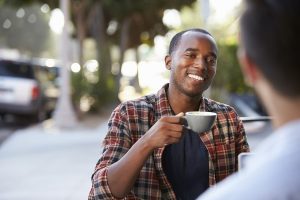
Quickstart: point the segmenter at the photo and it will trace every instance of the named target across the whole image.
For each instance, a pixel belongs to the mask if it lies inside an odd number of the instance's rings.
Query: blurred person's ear
[[[172,69],[171,68],[171,57],[172,56],[169,55],[165,56],[165,65],[168,70]]]
[[[238,58],[244,78],[245,82],[248,86],[253,87],[257,81],[260,75],[260,73],[256,65],[251,59],[243,48],[239,48],[237,54]]]

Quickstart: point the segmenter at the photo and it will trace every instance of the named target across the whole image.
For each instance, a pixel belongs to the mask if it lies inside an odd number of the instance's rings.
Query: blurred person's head
[[[300,94],[300,49],[300,11],[299,13],[300,4],[300,0],[245,0],[245,7],[240,20],[240,37],[239,58],[247,82],[254,87],[266,107],[271,115],[286,116],[292,116],[292,109],[288,108],[284,110],[283,106],[299,104]],[[279,125],[284,122],[274,122]]]
[[[249,58],[259,69],[265,77],[273,86],[281,94],[293,97],[300,97],[300,86],[299,82],[300,68],[300,13],[300,0],[246,0],[245,6],[245,10],[240,19],[240,34],[241,48],[244,49]]]
[[[172,92],[176,92],[184,95],[190,98],[199,99],[202,95],[205,90],[210,86],[216,72],[217,62],[217,46],[215,41],[211,34],[204,29],[190,29],[177,33],[172,39],[170,43],[169,50],[169,55],[166,56],[165,60],[166,68],[171,71],[170,82],[170,88]]]

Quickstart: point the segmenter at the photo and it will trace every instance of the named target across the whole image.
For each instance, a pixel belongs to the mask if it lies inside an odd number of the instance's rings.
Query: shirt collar
[[[159,113],[162,113],[162,115],[173,115],[172,109],[169,103],[167,96],[167,92],[169,85],[169,83],[167,83],[158,91],[156,95],[158,100],[156,106],[157,109]],[[198,110],[201,111],[211,111],[212,109],[209,103],[210,100],[204,97],[202,97]]]

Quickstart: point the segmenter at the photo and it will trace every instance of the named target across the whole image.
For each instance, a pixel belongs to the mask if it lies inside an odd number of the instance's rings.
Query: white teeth
[[[188,74],[189,77],[197,80],[202,80],[200,81],[205,80],[200,76],[192,74]]]

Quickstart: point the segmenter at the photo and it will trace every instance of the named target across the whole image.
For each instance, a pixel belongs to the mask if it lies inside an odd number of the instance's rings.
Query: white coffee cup
[[[189,128],[195,132],[198,133],[209,131],[212,127],[216,119],[217,114],[213,112],[212,112],[193,111],[189,112],[186,112],[184,118],[186,119],[188,127]]]

